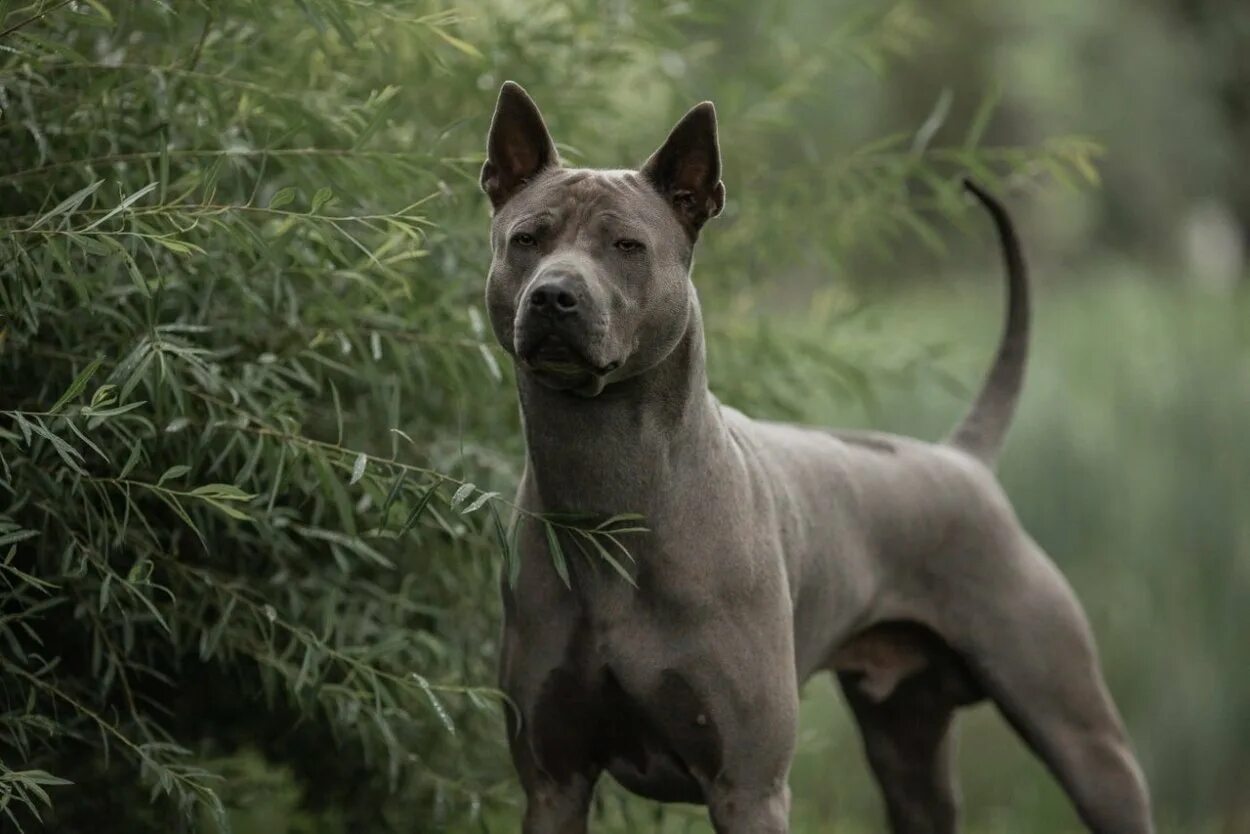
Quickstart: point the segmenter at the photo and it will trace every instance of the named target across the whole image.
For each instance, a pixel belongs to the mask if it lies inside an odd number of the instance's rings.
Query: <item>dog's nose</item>
[[[567,316],[576,312],[578,305],[578,296],[576,280],[572,275],[562,273],[542,277],[531,290],[529,296],[529,305],[534,311],[554,316]]]

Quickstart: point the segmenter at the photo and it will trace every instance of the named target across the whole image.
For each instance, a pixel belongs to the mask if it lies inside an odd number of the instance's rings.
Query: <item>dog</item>
[[[822,669],[835,673],[853,713],[894,834],[945,834],[957,828],[958,800],[953,775],[951,727],[955,710],[988,697],[1060,782],[1088,829],[1099,834],[1148,834],[1153,831],[1145,782],[1104,682],[1087,620],[1065,578],[1020,525],[992,470],[1020,391],[1027,356],[1029,304],[1025,265],[1010,217],[993,196],[968,183],[993,220],[1005,251],[1008,292],[1005,330],[992,369],[966,418],[940,445],[875,432],[847,432],[752,420],[708,392],[701,312],[690,272],[699,232],[725,204],[714,106],[706,101],[690,110],[639,170],[565,168],[536,105],[518,84],[502,86],[491,124],[480,183],[493,208],[486,302],[494,335],[513,359],[527,454],[519,490],[518,575],[501,580],[503,608],[500,684],[514,706],[507,719],[512,758],[526,796],[523,834],[585,834],[596,780],[606,771],[631,792],[660,801],[702,803],[720,834],[779,834],[788,830],[788,773],[795,745],[800,684]],[[571,513],[610,516],[624,511],[645,516],[646,532],[630,536],[631,582],[590,560],[557,558],[538,514]]]

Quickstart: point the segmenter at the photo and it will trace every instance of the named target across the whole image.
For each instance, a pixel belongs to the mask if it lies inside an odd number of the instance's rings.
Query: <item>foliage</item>
[[[508,560],[509,493],[521,458],[506,358],[490,343],[478,307],[486,261],[484,205],[475,188],[483,133],[498,82],[517,76],[539,97],[569,160],[606,165],[641,159],[684,105],[707,93],[721,101],[733,199],[708,262],[726,282],[703,293],[710,306],[748,305],[766,266],[791,271],[834,269],[852,252],[911,234],[938,246],[937,218],[962,215],[954,176],[970,169],[994,180],[1035,169],[1088,175],[1092,146],[1072,138],[1035,150],[978,148],[987,108],[956,147],[929,146],[941,109],[916,133],[863,144],[847,130],[804,121],[845,56],[880,69],[923,21],[911,3],[880,16],[855,3],[836,11],[848,23],[817,57],[790,39],[794,21],[770,21],[776,37],[752,41],[717,3],[492,2],[471,18],[432,1],[41,2],[0,4],[0,131],[7,164],[0,181],[0,633],[0,809],[15,826],[40,818],[54,830],[162,831],[224,828],[267,785],[289,805],[291,784],[324,830],[424,830],[469,820],[513,801],[493,681],[495,583]],[[752,367],[721,376],[729,400],[779,414],[799,411],[807,371],[834,376],[842,405],[867,396],[866,373],[837,344],[783,339],[765,324],[735,320],[713,336],[721,368]],[[625,569],[629,515],[603,520],[547,518],[555,558],[605,558]],[[736,85],[722,79],[738,60],[772,67]],[[833,135],[847,144],[835,162],[810,150]],[[788,217],[764,238],[745,215]]]

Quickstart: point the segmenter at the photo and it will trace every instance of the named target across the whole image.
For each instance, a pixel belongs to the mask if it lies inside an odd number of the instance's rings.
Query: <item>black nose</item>
[[[529,296],[529,305],[534,311],[556,316],[567,316],[576,312],[578,305],[578,296],[576,278],[567,274],[543,276],[531,290]]]

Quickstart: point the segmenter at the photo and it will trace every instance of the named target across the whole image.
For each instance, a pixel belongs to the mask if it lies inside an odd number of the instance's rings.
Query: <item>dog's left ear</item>
[[[691,109],[676,125],[664,143],[641,168],[641,172],[670,203],[693,240],[705,222],[723,209],[726,191],[721,180],[721,166],[715,108],[708,100]]]
[[[501,88],[488,138],[488,154],[480,175],[480,184],[496,210],[546,167],[559,165],[559,157],[544,121],[535,103],[521,86],[511,81],[506,81]]]

